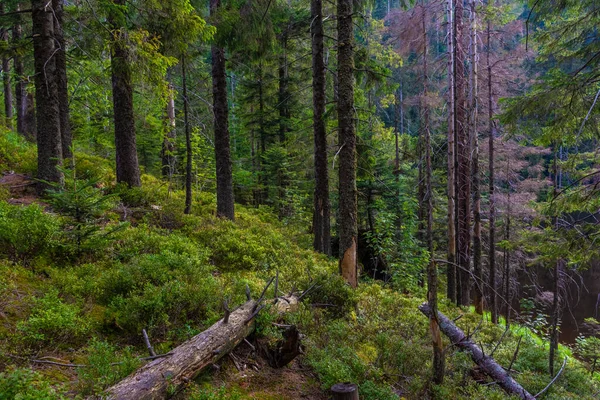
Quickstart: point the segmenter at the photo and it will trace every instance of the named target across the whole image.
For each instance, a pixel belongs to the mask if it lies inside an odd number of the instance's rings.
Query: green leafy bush
[[[66,398],[54,388],[40,374],[29,369],[23,369],[17,368],[0,373],[0,399],[5,400],[53,400]]]
[[[117,347],[107,342],[94,338],[86,349],[87,355],[85,359],[87,367],[78,368],[78,373],[80,389],[82,395],[100,394],[103,390],[119,381],[131,373],[138,368],[140,364],[139,360],[134,356],[130,347],[126,347],[120,351]]]
[[[58,345],[70,343],[82,338],[90,331],[91,327],[89,322],[81,316],[81,311],[79,307],[73,304],[69,304],[60,299],[57,291],[52,289],[42,297],[34,299],[31,313],[28,319],[17,324],[17,328],[22,335],[22,339],[25,343],[39,346]]]
[[[0,202],[0,252],[4,252],[12,261],[28,264],[34,258],[43,254],[50,246],[52,237],[59,231],[59,220],[54,216],[45,213],[39,205],[21,206],[16,206],[10,205],[4,202]]]
[[[36,147],[33,143],[29,142],[21,135],[13,131],[4,131],[5,127],[0,127],[0,171],[7,170],[13,170],[33,175],[37,170],[37,156]]]

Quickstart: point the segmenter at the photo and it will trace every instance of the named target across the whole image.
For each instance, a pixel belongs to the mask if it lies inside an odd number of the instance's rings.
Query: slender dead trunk
[[[554,376],[554,363],[558,347],[559,334],[558,329],[560,316],[559,307],[560,272],[562,260],[558,259],[554,264],[553,279],[553,293],[552,316],[550,332],[549,366],[549,372],[550,376]],[[560,177],[559,166],[557,160],[557,144],[555,144],[554,148],[553,173],[554,171],[553,188],[553,197],[556,198],[560,189]],[[558,217],[555,210],[552,220],[554,229],[558,229]]]
[[[422,11],[423,59],[423,76],[422,111],[425,154],[425,183],[426,223],[426,240],[429,253],[429,261],[427,271],[428,304],[432,311],[430,317],[430,331],[432,336],[433,354],[433,382],[440,385],[443,381],[445,368],[444,363],[443,347],[437,314],[437,297],[438,293],[437,268],[434,258],[433,235],[433,206],[432,177],[431,134],[429,125],[430,121],[428,99],[428,87],[429,83],[428,68],[428,59],[427,13],[425,2],[422,3]]]
[[[470,305],[470,281],[471,220],[470,204],[471,200],[471,150],[467,118],[465,83],[465,56],[463,30],[464,26],[463,19],[464,9],[462,0],[456,0],[454,22],[455,28],[454,41],[455,63],[455,129],[457,140],[457,155],[458,167],[456,172],[457,180],[457,194],[458,212],[457,218],[458,226],[457,234],[458,240],[458,274],[461,289],[457,291],[457,303],[466,306]]]
[[[509,250],[506,246],[504,249],[504,295],[506,308],[505,311],[505,323],[507,329],[510,325],[510,313],[511,309],[510,290],[510,254]],[[507,245],[510,238],[511,212],[511,187],[509,175],[509,165],[510,155],[507,154],[506,170],[507,184],[507,205],[505,221],[504,240]]]
[[[470,115],[470,133],[473,151],[472,170],[473,204],[473,270],[476,281],[474,287],[474,299],[475,311],[479,314],[483,314],[483,276],[481,260],[482,252],[481,229],[481,202],[480,183],[479,160],[478,116],[478,54],[477,49],[478,45],[477,30],[476,0],[471,0],[470,7],[470,17],[471,33],[470,44],[471,50],[470,71],[471,79],[469,115]]]
[[[54,34],[53,13],[45,0],[32,0],[32,6],[33,38],[34,54],[37,118],[38,178],[41,182],[38,186],[38,191],[41,195],[49,186],[43,181],[63,184],[63,175],[59,168],[62,164],[62,152],[59,113],[59,99],[56,78],[55,39]]]
[[[456,207],[455,200],[455,126],[454,69],[454,45],[453,0],[447,0],[447,38],[447,44],[448,48],[447,55],[448,93],[448,105],[447,162],[448,166],[447,181],[447,195],[448,199],[447,210],[447,224],[448,246],[447,259],[448,263],[447,268],[447,296],[452,302],[456,303],[457,297],[456,278],[457,280],[456,257],[456,245],[455,212]]]
[[[492,323],[498,324],[498,310],[496,288],[496,265],[495,242],[496,221],[495,200],[494,155],[494,141],[495,132],[493,118],[494,114],[493,107],[492,76],[492,66],[490,62],[491,46],[491,24],[488,19],[486,33],[487,39],[486,62],[487,66],[488,104],[488,147],[489,193],[489,272],[490,303],[491,319]]]
[[[192,164],[193,154],[191,138],[191,133],[189,123],[189,106],[187,88],[187,75],[186,60],[184,55],[181,56],[182,70],[182,85],[184,113],[184,126],[186,141],[186,167],[185,190],[185,203],[184,214],[191,214],[192,198],[192,180],[193,176],[192,171]]]
[[[17,132],[21,134],[30,140],[34,140],[35,136],[31,127],[28,127],[26,119],[27,111],[27,98],[26,85],[23,58],[20,54],[15,54],[14,59],[14,69],[16,77],[15,90],[16,111],[17,119]],[[22,25],[19,23],[13,27],[13,39],[16,43],[22,39]],[[17,5],[17,11],[20,11],[20,5]]]
[[[225,50],[214,43],[211,48],[212,60],[213,102],[214,124],[215,148],[216,169],[217,203],[217,216],[220,217],[234,220],[234,203],[233,186],[232,167],[230,149],[230,141],[228,125],[228,114],[227,91]],[[215,15],[220,7],[220,0],[210,0],[210,10],[211,16]]]
[[[322,0],[311,0],[311,36],[312,40],[313,106],[313,125],[315,169],[315,182],[313,220],[314,239],[313,246],[315,250],[329,255],[331,254],[329,185],[327,153],[327,137],[324,117],[326,98],[326,70],[324,60]]]
[[[12,105],[13,99],[11,82],[10,61],[9,57],[5,56],[2,59],[3,92],[4,96],[5,125],[5,126],[11,129],[12,127],[13,107]],[[4,41],[8,46],[9,33],[8,35],[9,28],[2,28],[0,31],[0,41]],[[0,13],[4,13],[5,9],[4,4],[0,4]]]
[[[176,158],[175,157],[176,129],[176,114],[173,85],[169,84],[169,92],[166,105],[166,120],[168,129],[163,139],[161,156],[162,166],[162,176],[171,181],[175,171]],[[182,65],[182,76],[184,67]],[[184,61],[182,56],[182,62]]]
[[[111,54],[111,64],[113,99],[113,107],[115,131],[116,165],[117,182],[126,184],[131,187],[141,186],[140,174],[137,151],[133,99],[132,75],[130,57],[127,41],[127,34],[124,15],[114,12],[109,17],[109,22],[113,31],[114,39]],[[126,0],[113,0],[114,4],[121,7],[126,5]]]
[[[358,232],[357,223],[356,148],[356,136],[354,122],[354,69],[353,0],[338,0],[337,7],[338,31],[338,99],[337,106],[339,137],[339,156],[340,160],[339,171],[339,213],[340,261],[339,266],[340,272],[344,278],[352,287],[356,287],[358,283],[357,236]]]
[[[63,28],[64,13],[63,8],[63,0],[52,0],[52,7],[54,11],[54,28],[57,50],[55,54],[56,60],[56,68],[60,113],[61,138],[63,158],[68,159],[72,159],[72,131],[71,133],[68,93],[67,68],[66,63],[66,45]]]
[[[281,38],[282,52],[279,58],[279,66],[278,70],[279,80],[278,103],[279,119],[279,139],[280,143],[284,143],[286,139],[290,124],[290,117],[289,100],[290,96],[289,87],[289,77],[287,53],[288,39],[287,32],[283,32]]]

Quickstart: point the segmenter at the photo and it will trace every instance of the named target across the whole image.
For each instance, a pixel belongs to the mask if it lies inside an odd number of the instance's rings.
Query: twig
[[[516,349],[514,353],[510,364],[507,370],[507,371],[510,375],[511,370],[513,365],[516,360],[519,351],[521,340],[522,340],[522,336],[520,336],[519,339]]]
[[[156,356],[156,353],[151,344],[146,330],[144,329],[142,329],[143,338],[146,346],[149,352],[150,356]]]
[[[490,354],[490,357],[492,357],[495,352],[499,347],[502,341],[509,330],[509,328],[507,327],[500,338],[498,342]]]
[[[278,292],[279,276],[279,272],[277,269],[276,274],[274,288],[274,297],[276,303],[278,299]]]
[[[231,359],[234,364],[236,368],[239,372],[242,372],[242,370],[240,366],[239,366],[237,361],[232,353],[228,353],[229,358]]]
[[[256,351],[256,349],[254,345],[249,342],[246,338],[244,338],[244,342],[249,345],[252,349],[254,351]]]
[[[246,284],[246,288],[245,289],[246,293],[246,297],[247,301],[250,301],[252,299],[250,289],[248,285],[249,284]]]
[[[555,382],[560,376],[564,370],[566,366],[567,362],[567,357],[565,356],[563,363],[561,368],[555,376],[545,388],[533,397],[537,398],[545,393]]]
[[[223,324],[227,324],[229,320],[229,318],[231,311],[229,308],[228,303],[229,299],[227,297],[224,301],[223,306],[224,310],[225,314],[224,312]]]
[[[260,311],[266,306],[263,304],[250,315],[244,322],[244,324],[246,324],[248,323],[257,316]]]
[[[252,310],[254,312],[258,307],[264,298],[264,296],[268,288],[274,280],[275,278],[275,276],[270,279],[270,280],[264,288],[259,298],[254,306]]]
[[[298,302],[299,301],[308,293],[316,286],[316,282],[314,282],[311,286],[304,291],[298,298]]]

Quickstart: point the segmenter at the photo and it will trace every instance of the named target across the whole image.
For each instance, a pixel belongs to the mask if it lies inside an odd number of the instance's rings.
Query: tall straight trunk
[[[164,136],[161,155],[162,169],[162,176],[171,181],[172,178],[175,171],[175,165],[176,161],[175,154],[176,132],[176,114],[173,85],[169,84],[169,93],[166,105],[166,115],[168,130]],[[183,76],[185,67],[182,64],[182,74]],[[184,93],[184,102],[186,102],[186,96]],[[182,56],[182,63],[184,60]]]
[[[337,6],[338,60],[338,99],[337,104],[340,156],[339,175],[339,211],[340,261],[339,265],[341,274],[352,287],[357,287],[358,283],[357,238],[358,231],[357,224],[356,149],[356,136],[354,124],[354,92],[353,11],[353,0],[338,0]]]
[[[10,66],[10,59],[6,56],[2,58],[3,91],[4,97],[5,127],[12,128],[13,107],[12,104],[13,100],[11,83]],[[0,41],[4,41],[8,44],[9,35],[8,32],[8,28],[2,28],[0,31]],[[4,13],[5,9],[4,4],[0,4],[0,13]]]
[[[496,265],[495,242],[495,223],[496,219],[495,200],[494,148],[495,132],[493,118],[494,114],[493,107],[492,76],[492,66],[490,62],[491,46],[491,24],[488,19],[486,33],[487,39],[486,62],[487,66],[488,104],[488,148],[489,192],[489,253],[488,257],[489,269],[490,309],[492,323],[498,324],[498,311],[496,287]]]
[[[454,32],[455,74],[455,129],[457,141],[457,155],[458,167],[456,172],[457,178],[457,193],[458,213],[457,217],[458,227],[457,235],[458,239],[458,275],[461,289],[457,291],[457,300],[458,304],[466,306],[470,304],[470,222],[471,214],[470,210],[471,194],[471,150],[469,134],[467,123],[466,94],[465,90],[466,86],[465,72],[464,68],[465,58],[463,27],[463,17],[464,9],[462,0],[455,1]]]
[[[27,112],[27,101],[26,82],[24,78],[24,67],[23,58],[20,54],[15,54],[14,59],[14,69],[16,77],[15,90],[16,111],[17,119],[17,132],[21,134],[30,140],[34,140],[33,130],[27,126],[26,116]],[[22,27],[20,23],[14,26],[13,31],[13,39],[16,43],[22,39]],[[20,11],[20,5],[17,5],[17,11]]]
[[[289,74],[288,69],[287,48],[288,40],[287,33],[283,33],[281,38],[282,52],[279,58],[279,65],[278,69],[279,81],[278,102],[279,120],[279,139],[280,143],[284,143],[288,132],[289,132],[290,116],[289,102],[290,98],[289,85]]]
[[[26,99],[25,126],[27,131],[32,139],[36,139],[37,137],[36,111],[35,97],[33,93],[26,93]]]
[[[430,331],[432,336],[433,354],[433,383],[440,384],[443,382],[444,374],[444,365],[443,346],[438,319],[437,304],[438,287],[437,278],[437,268],[434,258],[433,235],[433,204],[432,181],[431,139],[428,97],[428,87],[429,83],[428,68],[428,59],[427,13],[425,2],[422,3],[422,11],[423,59],[423,88],[421,109],[423,121],[423,127],[425,163],[425,188],[426,218],[426,240],[429,253],[429,262],[427,270],[427,282],[428,304],[432,311],[430,317]]]
[[[511,309],[510,298],[510,253],[507,247],[505,247],[504,252],[504,296],[506,308],[505,309],[505,324],[507,328],[510,326],[510,313]],[[505,244],[510,240],[511,210],[510,206],[511,204],[511,197],[509,173],[509,166],[510,156],[507,155],[506,167],[507,185],[508,190],[507,195],[507,205],[505,221],[504,238]]]
[[[322,9],[322,0],[311,0],[311,36],[312,40],[313,106],[313,126],[314,142],[315,182],[313,220],[314,239],[313,246],[315,250],[330,255],[331,251],[330,242],[330,212],[328,166],[327,155],[327,137],[324,117],[326,98],[326,70],[324,60]]]
[[[192,198],[192,161],[193,155],[191,139],[191,133],[189,123],[189,107],[187,89],[187,81],[186,60],[183,54],[181,58],[182,72],[183,99],[184,113],[184,125],[186,145],[186,166],[185,189],[185,203],[184,214],[191,214]]]
[[[38,177],[39,181],[38,190],[41,194],[49,187],[44,181],[62,184],[63,174],[58,168],[62,163],[62,152],[59,113],[59,99],[56,78],[54,23],[52,11],[45,0],[32,0],[32,7],[33,37],[36,93],[37,119]]]
[[[136,144],[136,135],[134,117],[132,77],[129,50],[126,43],[127,39],[127,32],[125,27],[125,17],[116,12],[109,16],[109,22],[113,31],[114,39],[111,54],[111,65],[113,100],[113,108],[115,131],[116,167],[117,182],[126,184],[131,187],[141,186],[140,174]],[[113,0],[114,4],[121,7],[126,4],[126,0]]]
[[[213,102],[214,124],[215,148],[217,196],[217,216],[233,220],[234,218],[234,202],[232,169],[228,123],[227,85],[226,76],[225,53],[223,48],[213,44],[211,48],[212,64]],[[211,16],[214,16],[220,7],[220,0],[210,0],[210,10]]]
[[[550,331],[549,367],[549,373],[552,377],[554,374],[554,364],[556,353],[558,350],[558,328],[560,315],[559,314],[559,299],[560,277],[560,269],[562,261],[563,260],[557,259],[554,264],[553,279],[553,301],[551,313],[552,315]],[[553,198],[557,197],[560,187],[560,175],[557,157],[557,149],[558,145],[555,142],[554,147],[553,174],[554,176],[553,183]],[[553,225],[554,229],[558,229],[558,220],[557,215],[553,215]]]
[[[471,53],[470,55],[471,79],[469,113],[470,118],[469,125],[473,151],[472,170],[473,206],[473,272],[476,281],[474,287],[474,299],[475,311],[479,314],[483,314],[483,277],[481,260],[482,252],[481,229],[481,202],[480,183],[479,160],[478,116],[478,54],[477,49],[478,45],[477,30],[476,0],[471,0],[470,7],[470,20],[471,30],[470,41]]]
[[[454,68],[454,45],[453,0],[447,0],[447,19],[448,33],[447,46],[448,100],[447,165],[447,195],[448,199],[447,208],[447,234],[448,238],[447,267],[447,296],[451,301],[455,303],[457,299],[457,294],[456,281],[457,277],[456,258],[456,245],[455,212],[456,207],[455,198],[455,127]]]
[[[52,7],[54,11],[54,27],[57,49],[55,56],[56,58],[56,72],[59,98],[61,133],[62,152],[65,159],[70,159],[73,157],[72,150],[72,135],[69,118],[68,84],[67,79],[66,52],[66,46],[63,28],[64,13],[63,8],[63,0],[52,0]]]

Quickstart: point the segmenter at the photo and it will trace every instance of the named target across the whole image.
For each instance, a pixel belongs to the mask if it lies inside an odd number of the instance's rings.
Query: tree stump
[[[339,383],[332,386],[331,391],[333,396],[332,399],[335,400],[359,400],[359,394],[357,385],[349,382],[345,382],[343,383]]]

